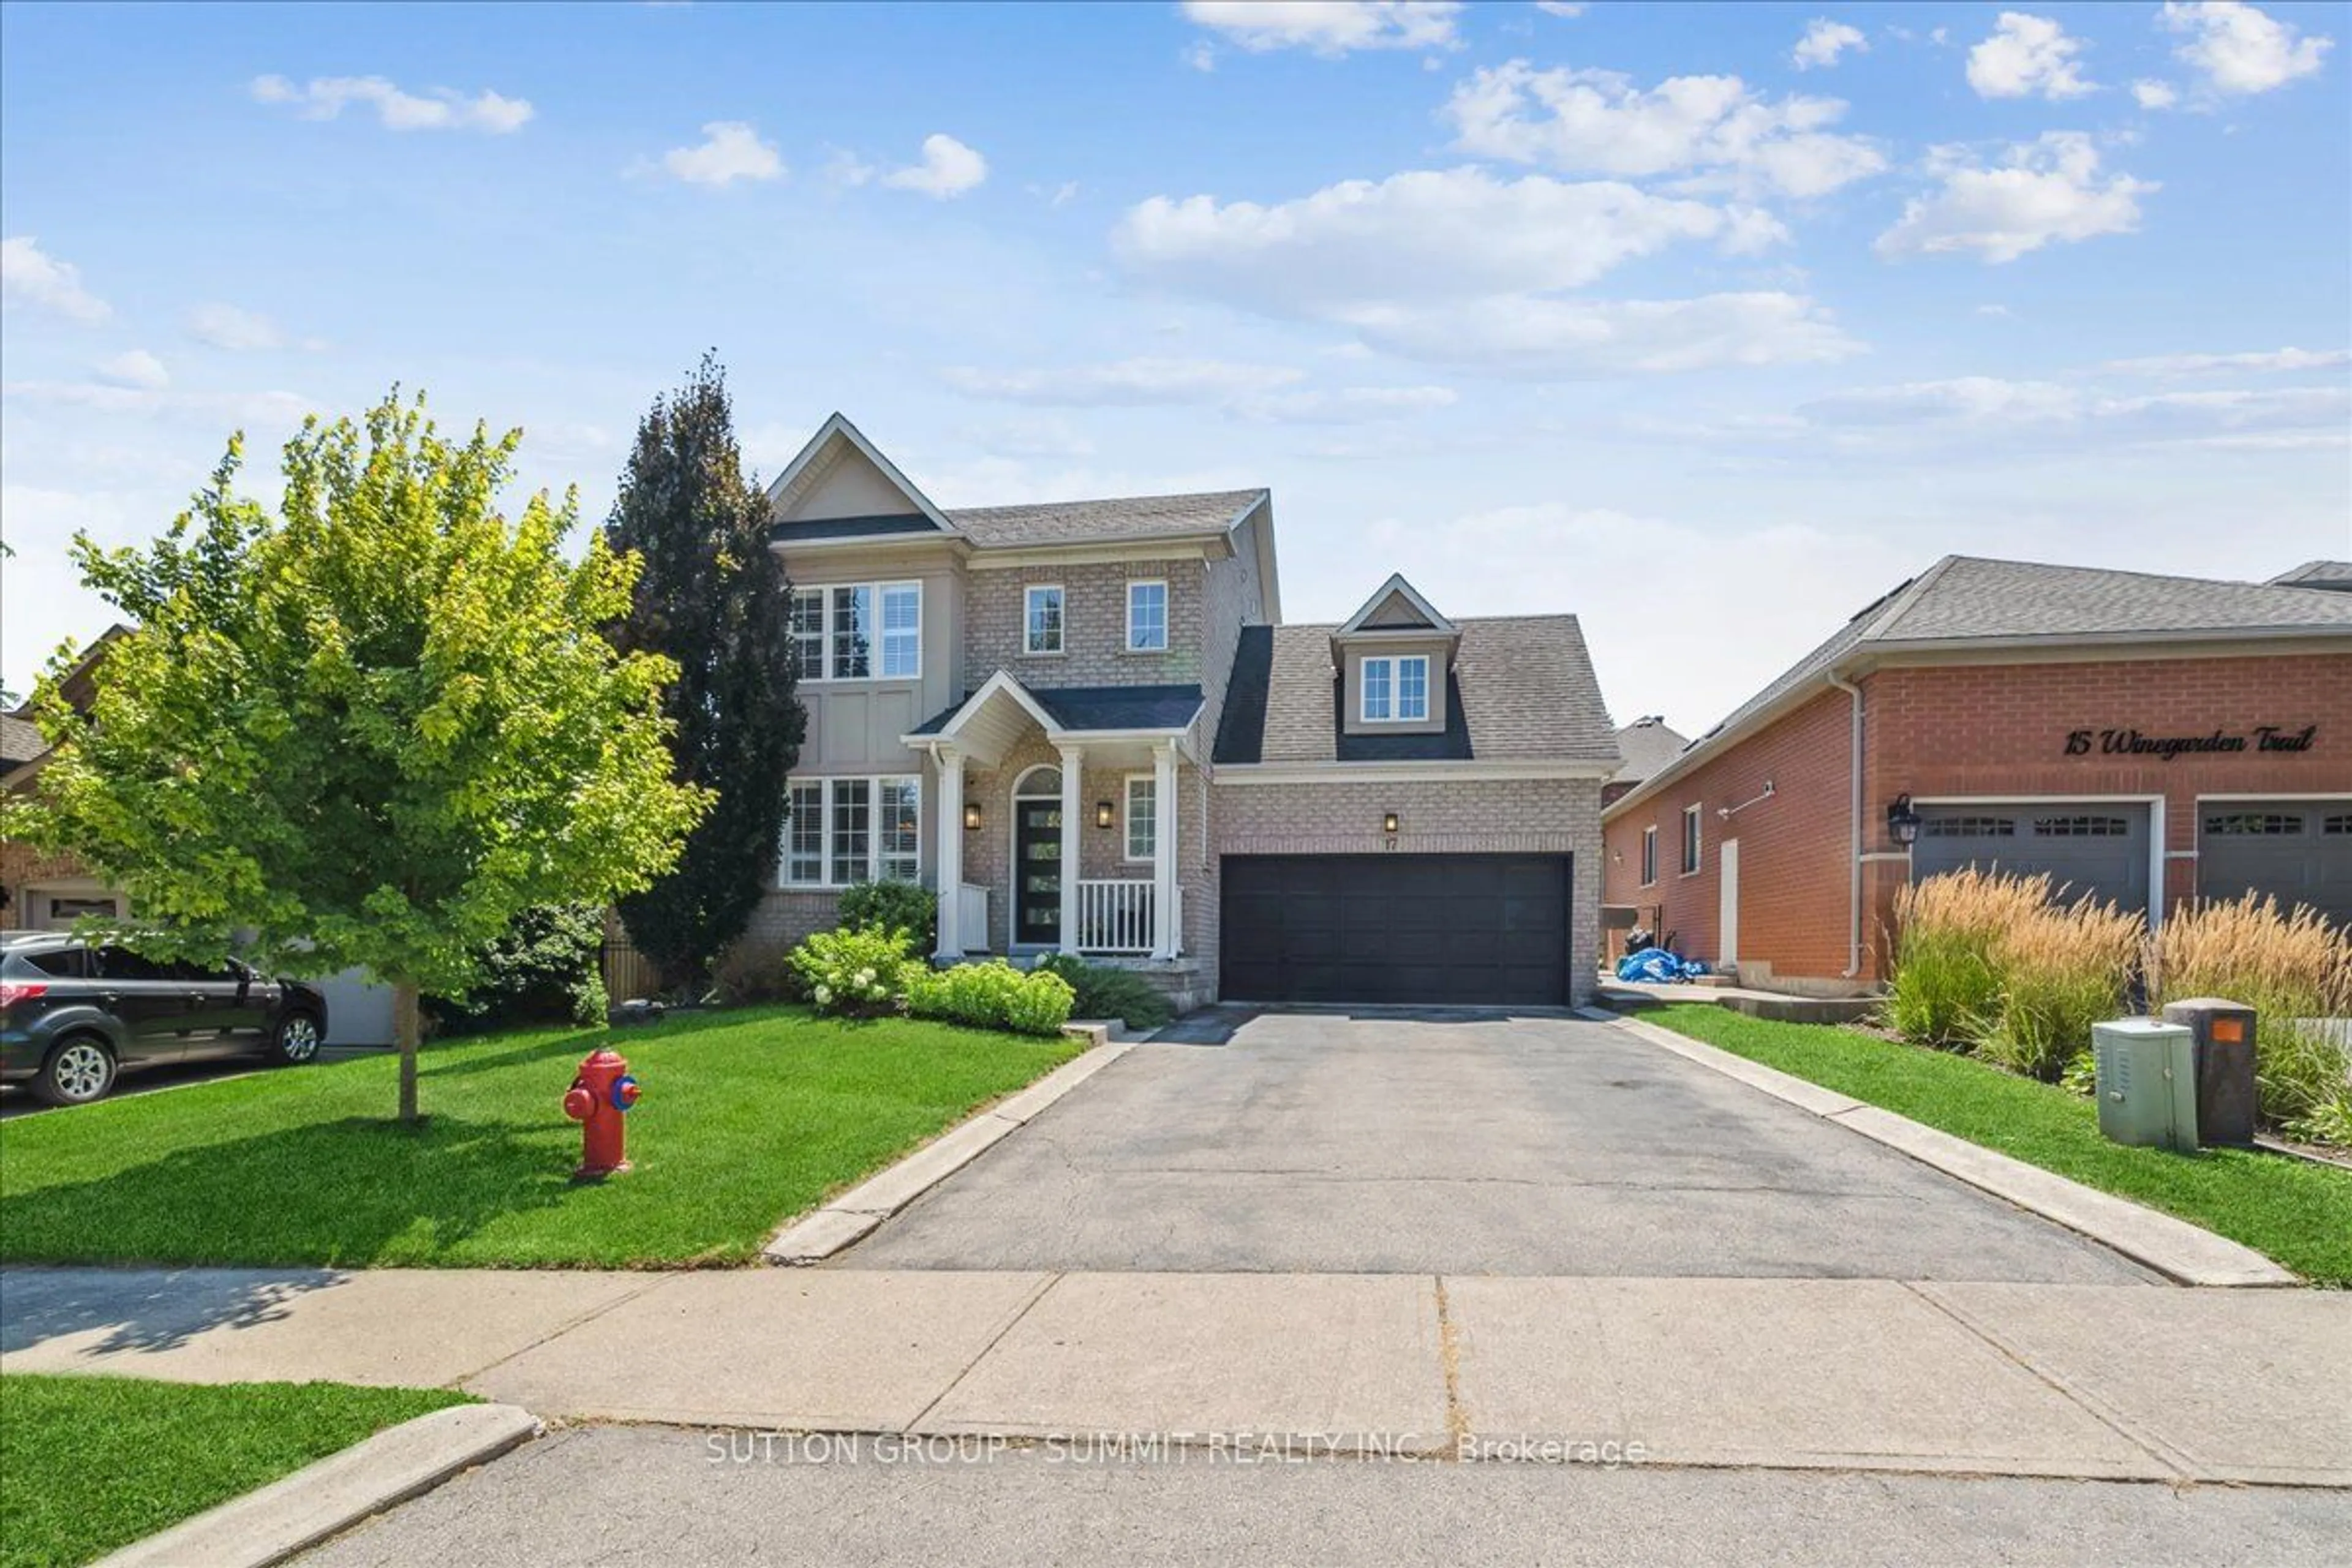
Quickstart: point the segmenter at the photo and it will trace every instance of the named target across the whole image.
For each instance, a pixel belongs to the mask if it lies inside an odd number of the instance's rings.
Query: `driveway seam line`
[[[2062,1377],[2041,1368],[1987,1325],[1913,1281],[1899,1281],[1905,1289],[2081,1410],[2171,1471],[2183,1482],[2202,1479],[2196,1460],[2154,1434],[2145,1432],[2086,1392],[2076,1388]]]
[[[971,1373],[1034,1310],[1043,1298],[1067,1276],[1064,1271],[1055,1271],[1048,1276],[1008,1318],[1000,1330],[971,1357],[940,1391],[909,1419],[900,1430],[906,1434],[913,1434],[929,1415],[955,1392]]]
[[[1458,1458],[1464,1451],[1472,1428],[1469,1412],[1462,1398],[1459,1371],[1460,1334],[1451,1314],[1449,1298],[1443,1274],[1432,1276],[1438,1322],[1440,1368],[1445,1394],[1445,1426],[1452,1457]]]

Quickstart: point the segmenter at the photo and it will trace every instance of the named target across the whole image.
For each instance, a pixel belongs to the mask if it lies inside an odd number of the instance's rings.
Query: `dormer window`
[[[1130,652],[1165,652],[1168,647],[1168,583],[1158,580],[1139,580],[1128,584],[1128,625],[1127,649]]]
[[[1368,722],[1403,722],[1426,721],[1429,716],[1429,657],[1416,656],[1367,658],[1361,662],[1361,719]]]

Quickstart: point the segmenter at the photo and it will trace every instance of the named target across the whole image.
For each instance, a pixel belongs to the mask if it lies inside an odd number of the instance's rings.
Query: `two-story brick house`
[[[790,574],[808,726],[772,891],[756,929],[786,941],[833,923],[842,886],[876,877],[917,879],[941,890],[937,958],[1067,950],[1137,965],[1180,1000],[1568,1002],[1588,994],[1598,928],[1600,787],[1620,759],[1573,616],[1450,620],[1394,577],[1342,626],[1282,626],[1271,493],[1257,490],[944,510],[845,420],[834,416],[772,485],[772,540]]]

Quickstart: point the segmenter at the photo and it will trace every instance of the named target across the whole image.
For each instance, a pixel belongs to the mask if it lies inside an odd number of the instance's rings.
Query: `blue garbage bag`
[[[1616,976],[1621,981],[1670,984],[1709,973],[1708,966],[1701,961],[1682,959],[1665,949],[1652,947],[1626,955],[1617,964]]]

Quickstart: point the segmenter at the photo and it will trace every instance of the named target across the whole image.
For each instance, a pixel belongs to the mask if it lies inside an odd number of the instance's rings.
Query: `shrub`
[[[1040,961],[1036,968],[1057,974],[1070,985],[1076,994],[1070,1016],[1091,1019],[1117,1018],[1133,1029],[1155,1029],[1170,1022],[1174,1013],[1166,997],[1134,971],[1109,965],[1090,964],[1072,954],[1055,954]]]
[[[545,905],[523,911],[501,938],[488,945],[481,959],[482,980],[463,997],[425,996],[420,1000],[436,1032],[457,1035],[538,1024],[572,1023],[593,1026],[604,1022],[608,1004],[601,967],[605,914],[600,905]]]
[[[2339,1021],[2352,1015],[2352,936],[2305,906],[2284,913],[2268,898],[2250,894],[2237,900],[2183,907],[2166,920],[2149,946],[2155,1005],[2200,996],[2223,998],[2256,1008],[2258,1106],[2265,1122],[2321,1141],[2346,1143],[2352,1130],[2352,1056]]]
[[[909,1011],[917,1016],[941,1018],[967,1026],[1044,1036],[1055,1035],[1070,1017],[1074,993],[1067,983],[1049,969],[1023,973],[999,959],[982,963],[960,964],[937,972],[919,972],[912,979],[908,997]]]
[[[2146,931],[2142,917],[2086,896],[2069,906],[2042,905],[2011,922],[1992,943],[1991,961],[2000,978],[1997,1016],[1979,1030],[1979,1053],[2010,1069],[2045,1081],[2057,1081],[2072,1060],[2090,1047],[2093,1025],[2121,1016]]]
[[[720,1002],[732,1005],[806,998],[806,986],[790,963],[790,951],[780,942],[768,938],[742,937],[728,946],[712,966],[712,985]]]
[[[1948,1049],[1969,1046],[1990,1026],[1998,1010],[2001,979],[1992,950],[2004,931],[2046,909],[2051,894],[2049,878],[2020,879],[1966,869],[1929,878],[1899,889],[1895,902],[1896,944],[1885,1016],[1891,1027],[1913,1042]]]
[[[906,931],[916,953],[928,954],[936,943],[937,898],[933,892],[914,882],[888,879],[854,883],[840,894],[838,921],[844,929],[873,927]]]
[[[806,987],[808,997],[818,1011],[854,1016],[870,1016],[897,1011],[905,1000],[910,984],[924,973],[923,965],[910,957],[907,932],[869,926],[812,934],[792,951],[787,963]]]

